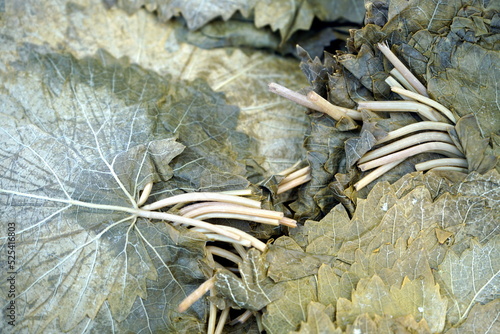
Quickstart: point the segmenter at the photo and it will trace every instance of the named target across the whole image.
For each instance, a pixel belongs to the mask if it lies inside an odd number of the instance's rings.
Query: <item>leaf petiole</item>
[[[195,290],[190,294],[179,304],[178,308],[178,312],[182,312],[181,313],[185,311],[193,304],[198,300],[207,292],[215,286],[215,276],[214,276],[203,283]]]
[[[447,108],[441,104],[427,97],[417,93],[395,86],[391,87],[391,89],[394,92],[402,96],[404,96],[423,103],[429,106],[434,108],[439,111],[455,124],[456,120],[452,112]]]
[[[358,109],[367,109],[373,111],[396,112],[415,112],[419,114],[426,119],[433,121],[439,121],[439,118],[435,115],[436,111],[432,108],[428,106],[418,102],[414,101],[358,101]]]
[[[147,205],[142,207],[143,210],[156,210],[168,206],[174,205],[180,203],[185,203],[199,201],[214,201],[238,204],[249,207],[260,208],[261,204],[259,201],[237,196],[224,194],[220,193],[202,192],[195,192],[193,193],[188,193],[177,195],[172,196]]]
[[[426,87],[416,78],[413,74],[390,49],[386,43],[378,43],[377,46],[384,55],[409,83],[417,92],[425,96],[428,96]]]
[[[394,153],[385,156],[365,163],[357,166],[363,171],[365,171],[377,167],[381,166],[385,164],[407,158],[421,153],[428,152],[440,153],[441,154],[453,157],[464,157],[462,153],[453,145],[447,143],[441,142],[431,142],[414,146],[404,150]]]
[[[451,144],[455,143],[453,141],[447,133],[432,131],[434,132],[429,131],[413,135],[399,140],[392,143],[371,151],[367,153],[358,160],[358,165],[374,159],[379,158],[388,154],[393,153],[414,145],[423,143],[428,142],[445,142]]]

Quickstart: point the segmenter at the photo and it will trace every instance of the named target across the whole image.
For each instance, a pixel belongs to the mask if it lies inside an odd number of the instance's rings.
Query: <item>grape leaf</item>
[[[440,282],[450,301],[448,311],[448,319],[453,324],[457,324],[465,320],[471,308],[478,302],[484,304],[499,298],[500,294],[499,288],[500,282],[500,253],[499,240],[498,235],[483,245],[471,240],[471,246],[459,255],[454,252],[449,252],[439,267],[437,274]]]
[[[157,13],[160,21],[167,21],[181,14],[186,21],[189,29],[197,30],[216,18],[220,17],[225,21],[229,20],[237,10],[245,17],[253,16],[257,28],[269,25],[273,31],[279,30],[283,41],[287,40],[297,30],[308,30],[311,26],[313,20],[316,16],[323,21],[333,21],[342,18],[348,21],[361,23],[364,15],[363,1],[357,0],[342,0],[338,1],[312,0],[275,1],[261,0],[246,1],[242,0],[234,1],[204,1],[200,4],[196,2],[179,0],[169,1],[162,0],[150,1],[138,0],[120,0],[117,5],[131,14],[136,12],[141,6],[146,5],[146,9]]]
[[[371,279],[361,279],[352,295],[352,301],[342,298],[337,301],[337,321],[342,327],[354,322],[355,318],[363,313],[383,315],[389,315],[396,317],[411,315],[418,321],[424,318],[429,325],[431,332],[439,332],[443,330],[445,323],[447,300],[440,295],[439,290],[439,285],[428,284],[421,280],[413,280],[405,279],[401,287],[395,286],[388,287],[378,276],[374,275]]]
[[[307,305],[312,301],[317,301],[317,297],[316,284],[314,276],[306,277],[281,283],[284,292],[282,294],[280,298],[267,305],[266,311],[263,316],[262,323],[268,333],[285,333],[296,329],[300,322],[307,319]]]
[[[331,319],[333,316],[333,308],[330,306],[325,306],[320,303],[311,302],[308,306],[307,322],[302,322],[301,325],[300,330],[295,332],[290,332],[290,334],[323,333],[328,334],[326,333],[338,334],[342,333],[341,328],[336,328]]]
[[[239,266],[241,278],[239,278],[228,270],[224,269],[216,273],[217,280],[216,283],[217,291],[228,300],[238,307],[258,311],[274,300],[283,293],[283,286],[275,284],[267,275],[267,268],[268,264],[263,256],[256,249],[252,249],[247,253],[247,257]]]
[[[203,327],[205,303],[196,304],[185,316],[177,312],[177,304],[204,280],[204,236],[182,228],[177,230],[163,223],[156,223],[140,217],[137,201],[145,184],[151,182],[161,185],[171,182],[177,187],[189,188],[193,184],[211,186],[211,182],[226,182],[225,186],[248,182],[238,174],[240,166],[236,161],[224,162],[221,156],[225,154],[237,155],[224,146],[223,138],[235,135],[228,123],[218,121],[236,108],[226,106],[219,95],[198,81],[190,85],[157,75],[100,52],[97,57],[77,60],[71,56],[45,52],[42,48],[27,45],[19,50],[20,59],[7,68],[1,86],[2,116],[1,137],[4,144],[0,151],[1,157],[0,200],[3,208],[2,224],[13,223],[16,227],[17,276],[16,283],[17,331],[45,332],[79,331],[87,327],[106,332],[112,328],[139,331],[145,328],[183,332],[200,331]],[[203,133],[196,133],[201,127],[187,127],[197,118],[205,120]],[[183,155],[197,161],[189,175]],[[0,248],[5,250],[8,244],[5,232],[2,236]],[[12,329],[5,320],[1,322],[2,331]],[[212,152],[214,141],[220,149],[218,155]],[[202,165],[211,173],[196,173]],[[8,296],[2,295],[1,305],[6,305]]]
[[[170,1],[160,0],[153,1],[135,0],[120,0],[117,5],[124,9],[130,14],[134,13],[147,3],[146,10],[158,12],[158,16],[161,21],[167,21],[176,16],[182,14],[189,28],[194,30],[199,28],[220,15],[224,20],[228,20],[237,11],[241,11],[244,16],[248,16],[250,11],[255,5],[256,0],[218,1],[204,1],[200,4],[198,1],[168,0]]]
[[[500,331],[500,322],[498,321],[500,316],[500,299],[496,299],[484,305],[478,303],[474,304],[465,322],[459,327],[453,328],[446,332],[451,334],[466,333],[476,333],[480,334],[485,333],[494,333]]]

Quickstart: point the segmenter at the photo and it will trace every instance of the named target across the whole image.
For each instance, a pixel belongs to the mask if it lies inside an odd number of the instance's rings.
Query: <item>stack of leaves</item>
[[[309,221],[274,242],[264,254],[251,251],[239,266],[240,278],[225,269],[218,273],[215,285],[227,304],[255,311],[265,307],[262,318],[262,325],[268,333],[314,333],[324,331],[331,333],[355,333],[360,330],[375,333],[391,332],[396,327],[400,333],[462,332],[473,328],[476,333],[486,333],[490,329],[499,329],[497,318],[500,307],[498,285],[500,281],[500,237],[498,231],[499,210],[494,208],[500,197],[500,175],[494,170],[482,176],[475,172],[466,177],[457,173],[445,178],[437,172],[408,174],[392,185],[387,182],[378,182],[365,200],[360,198],[352,219],[341,203],[320,221]]]
[[[346,165],[349,170],[356,162],[361,171],[366,171],[379,167],[353,185],[356,190],[360,190],[411,156],[427,152],[439,153],[448,157],[421,162],[415,165],[416,170],[427,170],[431,169],[464,172],[478,170],[487,171],[495,165],[497,158],[490,155],[482,158],[480,166],[476,165],[471,169],[468,165],[460,139],[455,128],[456,119],[452,112],[441,104],[429,98],[425,87],[395,55],[386,44],[377,44],[379,48],[395,67],[385,81],[392,91],[400,95],[405,101],[359,101],[357,110],[337,106],[332,104],[314,91],[310,91],[306,96],[288,89],[275,83],[269,84],[270,90],[299,104],[309,108],[326,114],[338,122],[339,126],[349,130],[358,128],[354,120],[363,120],[362,138],[351,138],[346,141]],[[372,116],[369,112],[413,112],[418,114],[420,120],[388,132],[384,131],[376,124],[372,124]],[[466,118],[474,120],[474,115]]]
[[[498,87],[499,39],[498,1],[412,0],[368,1],[367,27],[352,32],[347,53],[326,54],[324,60],[312,59],[300,48],[301,66],[312,85],[304,98],[313,106],[343,106],[331,111],[346,113],[337,120],[323,113],[310,112],[310,126],[305,136],[306,163],[269,178],[257,187],[251,186],[249,173],[259,168],[255,141],[241,131],[239,108],[227,105],[223,94],[214,92],[202,79],[188,82],[117,59],[102,51],[82,59],[45,46],[17,43],[7,28],[3,29],[0,95],[1,110],[0,185],[1,222],[15,224],[16,241],[13,247],[5,230],[0,233],[0,250],[16,250],[15,298],[8,295],[9,281],[0,282],[0,305],[16,304],[16,327],[9,326],[4,312],[0,324],[2,333],[213,332],[242,333],[352,333],[369,332],[430,333],[499,332],[500,230],[500,177],[496,161],[500,149]],[[413,171],[420,160],[435,160],[435,153],[410,157],[358,192],[353,186],[362,177],[354,164],[393,131],[438,121],[440,135],[446,134],[467,159],[467,171]],[[375,46],[384,40],[425,87],[430,98],[450,110],[457,121],[430,112],[423,122],[413,114],[354,109],[362,101],[400,100],[385,81],[392,67]],[[272,199],[254,196],[248,201],[226,191],[249,188]],[[82,18],[85,10],[70,2],[65,9]],[[317,1],[294,1],[309,10]],[[196,203],[180,207],[176,202],[187,197]],[[286,191],[299,185],[300,189],[288,198]],[[293,225],[289,213],[305,224]],[[170,1],[177,8],[191,3]],[[286,37],[293,24],[279,31]],[[241,204],[223,202],[225,195]],[[246,3],[263,6],[272,4],[262,1]],[[161,8],[150,1],[147,9]],[[355,1],[328,1],[333,5]],[[257,210],[255,199],[266,208]],[[68,37],[77,30],[68,27]],[[37,7],[27,2],[28,11]],[[292,123],[283,118],[283,127]],[[199,298],[209,290],[210,297]]]
[[[394,87],[394,79],[387,83],[388,73],[402,81],[403,79],[378,49],[377,44],[387,41],[391,44],[391,49],[408,68],[407,74],[412,73],[426,90],[418,94],[431,98],[432,103],[453,116],[457,123],[454,128],[440,124],[437,131],[449,133],[445,143],[455,146],[467,159],[469,171],[477,170],[481,173],[499,167],[497,158],[500,154],[500,128],[497,99],[498,93],[496,82],[500,74],[496,65],[500,60],[496,46],[499,38],[497,20],[498,3],[490,2],[485,3],[453,1],[438,3],[431,1],[405,1],[375,2],[367,1],[367,25],[362,29],[352,31],[347,52],[338,51],[336,55],[325,52],[323,60],[310,58],[307,52],[299,46],[298,53],[302,60],[301,67],[311,85],[303,98],[316,99],[317,103],[308,103],[311,124],[304,143],[307,153],[307,159],[312,168],[310,183],[301,189],[301,196],[292,205],[298,220],[319,219],[338,203],[343,203],[352,215],[355,209],[357,195],[366,196],[373,184],[357,192],[354,186],[362,176],[352,166],[381,140],[380,144],[386,145],[382,138],[391,132],[427,118],[401,112],[373,112],[364,108],[369,101],[375,101],[372,108],[381,101],[401,100],[401,96],[392,90],[409,94]],[[407,159],[378,179],[393,182],[416,168],[425,169],[433,166],[419,165],[420,162],[444,157],[434,154],[421,154]],[[447,166],[466,168],[463,160],[445,160]],[[441,123],[455,124],[448,116],[428,117]],[[420,98],[419,104],[401,101],[406,107],[429,105]],[[333,112],[331,105],[340,106]],[[432,17],[425,13],[436,13]],[[322,98],[328,102],[327,108]],[[343,117],[342,112],[351,118]]]
[[[354,25],[358,27],[362,24],[365,12],[362,0],[307,0],[279,1],[255,0],[222,0],[197,2],[181,0],[168,1],[162,0],[147,1],[141,0],[121,0],[116,2],[118,6],[130,14],[137,12],[143,5],[148,11],[156,13],[160,22],[164,22],[181,17],[188,29],[187,31],[179,30],[177,34],[178,38],[204,48],[232,46],[259,48],[271,48],[286,53],[293,54],[293,49],[297,43],[306,46],[309,51],[320,54],[324,48],[337,39],[345,40],[348,36],[347,29]],[[315,19],[323,23],[323,27],[316,31],[310,30]]]
[[[138,332],[146,325],[136,318],[149,319],[147,325],[158,330],[196,332],[204,328],[205,303],[199,303],[185,314],[177,306],[215,269],[207,254],[209,242],[266,250],[266,244],[251,235],[255,224],[295,227],[295,221],[274,210],[262,210],[260,201],[237,195],[250,195],[243,164],[236,159],[250,153],[252,142],[233,128],[238,109],[224,104],[220,93],[215,93],[202,82],[185,83],[162,77],[101,52],[98,58],[76,59],[70,55],[49,52],[41,47],[26,45],[20,51],[21,57],[5,74],[2,84],[3,122],[1,128],[3,138],[0,189],[2,205],[2,222],[14,224],[16,235],[14,247],[17,255],[15,303],[19,311],[15,330],[38,332],[82,331],[87,328],[106,333],[109,328]],[[283,192],[306,181],[308,171],[287,170],[277,191]],[[9,239],[2,234],[2,247],[8,247]],[[204,221],[214,219],[227,224],[219,225]],[[166,310],[168,316],[150,319]],[[236,221],[244,221],[236,228],[228,225]],[[181,208],[178,203],[199,202]],[[7,295],[2,295],[2,303],[9,303]],[[237,193],[223,191],[245,188]],[[12,329],[5,320],[2,328]],[[4,281],[1,291],[8,291]]]

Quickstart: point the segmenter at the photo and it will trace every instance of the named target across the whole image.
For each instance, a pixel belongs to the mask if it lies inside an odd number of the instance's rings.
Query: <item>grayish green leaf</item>
[[[448,319],[453,324],[459,324],[466,319],[472,307],[479,302],[483,304],[490,302],[500,297],[499,287],[500,285],[500,253],[499,240],[498,236],[483,245],[479,244],[473,240],[469,249],[467,249],[460,254],[453,252],[449,252],[440,266],[437,274],[443,290],[450,301],[448,308]]]

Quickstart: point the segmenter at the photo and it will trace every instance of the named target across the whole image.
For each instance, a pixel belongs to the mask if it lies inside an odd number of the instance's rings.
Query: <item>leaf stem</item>
[[[206,250],[212,254],[226,259],[237,264],[243,262],[242,258],[235,254],[225,249],[219,247],[213,246],[206,246]]]
[[[138,216],[145,218],[155,219],[174,222],[191,226],[200,227],[236,240],[240,240],[241,236],[236,233],[232,233],[231,231],[228,231],[220,226],[201,221],[196,219],[188,218],[164,212],[160,212],[144,210],[138,210]]]
[[[459,172],[467,174],[469,170],[467,168],[452,166],[440,166],[442,167],[437,167],[430,169],[433,171],[446,171]]]
[[[273,82],[268,84],[269,91],[281,96],[287,99],[305,107],[313,110],[322,111],[315,104],[308,100],[306,96],[304,95],[289,89],[276,83]]]
[[[219,226],[219,227],[235,234],[239,236],[243,239],[250,241],[252,246],[263,252],[265,251],[267,247],[266,244],[256,238],[245,232],[236,228],[228,226],[222,225]]]
[[[453,141],[447,133],[434,131],[432,132],[425,132],[413,135],[399,140],[392,143],[371,151],[362,156],[358,161],[358,165],[359,164],[372,160],[403,149],[414,145],[432,141],[439,142],[444,142],[452,144],[454,143]]]
[[[384,81],[391,87],[398,87],[404,89],[403,85],[401,85],[401,83],[392,76],[390,74]],[[405,100],[410,100],[410,99],[404,96],[400,96]]]
[[[447,143],[439,142],[431,142],[414,146],[404,150],[391,154],[385,156],[365,163],[358,166],[362,171],[364,171],[395,161],[399,160],[422,153],[427,152],[433,152],[442,154],[453,157],[463,157],[463,154],[453,145]]]
[[[440,122],[426,121],[417,122],[400,128],[390,132],[383,138],[377,141],[376,144],[377,145],[390,141],[414,132],[428,130],[443,131],[447,132],[453,130],[454,126],[450,124]]]
[[[209,316],[207,328],[207,334],[213,334],[215,330],[217,314],[217,307],[215,303],[211,302],[210,301]],[[214,289],[210,289],[210,296],[214,298],[216,294]]]
[[[284,217],[284,213],[280,212],[254,208],[250,208],[245,206],[228,203],[218,202],[201,202],[203,203],[198,203],[185,207],[180,210],[181,215],[185,217],[194,218],[205,214],[212,213],[231,213],[275,219],[278,220]]]
[[[301,163],[301,161],[299,160],[292,166],[284,170],[280,171],[277,175],[286,176],[291,174],[292,173],[296,172],[298,167]]]
[[[394,92],[400,95],[408,97],[415,100],[423,103],[429,106],[434,108],[439,111],[443,114],[451,121],[455,124],[456,120],[452,112],[441,104],[427,97],[422,95],[399,87],[394,86],[390,88]]]
[[[145,185],[143,190],[137,203],[138,208],[139,207],[141,206],[146,202],[149,197],[149,196],[151,193],[153,185],[153,182],[150,182]]]
[[[271,218],[261,217],[251,215],[247,215],[235,213],[214,212],[212,213],[207,213],[202,215],[196,216],[196,219],[203,220],[216,218],[241,220],[259,223],[276,226],[280,226],[280,220]]]
[[[217,327],[214,334],[220,334],[222,333],[230,311],[230,307],[226,307],[221,313]]]
[[[354,110],[334,105],[315,92],[313,90],[307,94],[307,100],[311,102],[318,107],[314,110],[318,110],[328,115],[339,122],[343,118],[348,118],[352,123],[352,119],[362,120],[361,112]]]
[[[385,56],[393,65],[406,79],[415,90],[419,93],[425,96],[428,96],[426,87],[416,78],[413,74],[401,61],[390,49],[386,43],[378,43],[377,45],[379,49]]]
[[[208,240],[213,241],[218,241],[223,242],[230,243],[234,246],[241,245],[239,246],[247,247],[251,247],[252,245],[250,241],[246,239],[234,240],[236,239],[231,238],[215,233],[210,233],[210,231],[206,229],[197,227],[194,227],[189,230],[195,231],[201,233],[203,233]]]
[[[234,190],[222,191],[219,193],[223,194],[237,196],[250,196],[253,194],[251,189],[237,189],[239,190]]]
[[[179,304],[178,308],[178,312],[184,312],[193,304],[198,300],[207,292],[215,286],[215,276],[214,276],[203,283],[195,290],[190,294]]]
[[[400,72],[395,68],[388,72],[392,75],[388,77],[388,78],[392,76],[398,84],[407,89],[416,93],[418,93],[417,92]],[[392,85],[387,82],[387,80],[386,78],[386,83],[387,83],[392,87]]]
[[[230,322],[229,324],[233,326],[239,323],[243,324],[244,323],[254,314],[253,311],[249,310],[246,310],[246,311]]]
[[[358,109],[368,109],[372,111],[399,112],[415,112],[419,114],[423,117],[431,121],[439,121],[435,114],[435,110],[428,106],[418,102],[414,101],[396,101],[358,101]]]
[[[199,201],[215,201],[231,203],[238,204],[249,207],[260,208],[261,204],[259,201],[254,200],[237,196],[224,194],[220,193],[202,192],[197,192],[193,193],[188,193],[172,196],[158,201],[142,207],[143,210],[156,210],[168,206],[174,205],[179,203],[183,203]]]
[[[386,164],[379,167],[375,170],[370,173],[354,184],[354,188],[358,191],[360,190],[381,176],[405,160],[407,158],[402,158],[404,159],[397,160]]]
[[[284,218],[280,219],[280,224],[286,226],[293,228],[297,227],[297,223],[296,220],[286,217],[282,217]]]
[[[279,194],[283,193],[298,186],[307,182],[311,180],[312,178],[310,174],[305,174],[290,181],[283,184],[280,183],[278,186],[277,192],[275,193]]]
[[[135,208],[122,206],[102,204],[92,203],[77,200],[56,198],[26,193],[4,189],[0,189],[0,193],[5,193],[29,198],[36,199],[44,200],[49,202],[64,203],[73,205],[101,210],[105,210],[122,212],[126,212],[135,215],[137,214],[139,210]]]
[[[282,185],[295,179],[302,176],[310,173],[312,167],[308,166],[306,167],[305,167],[290,173],[280,182],[280,185]]]
[[[466,159],[458,158],[443,158],[441,159],[435,159],[428,161],[416,164],[415,167],[417,171],[421,171],[438,168],[443,167],[455,167],[468,169],[468,163]]]

